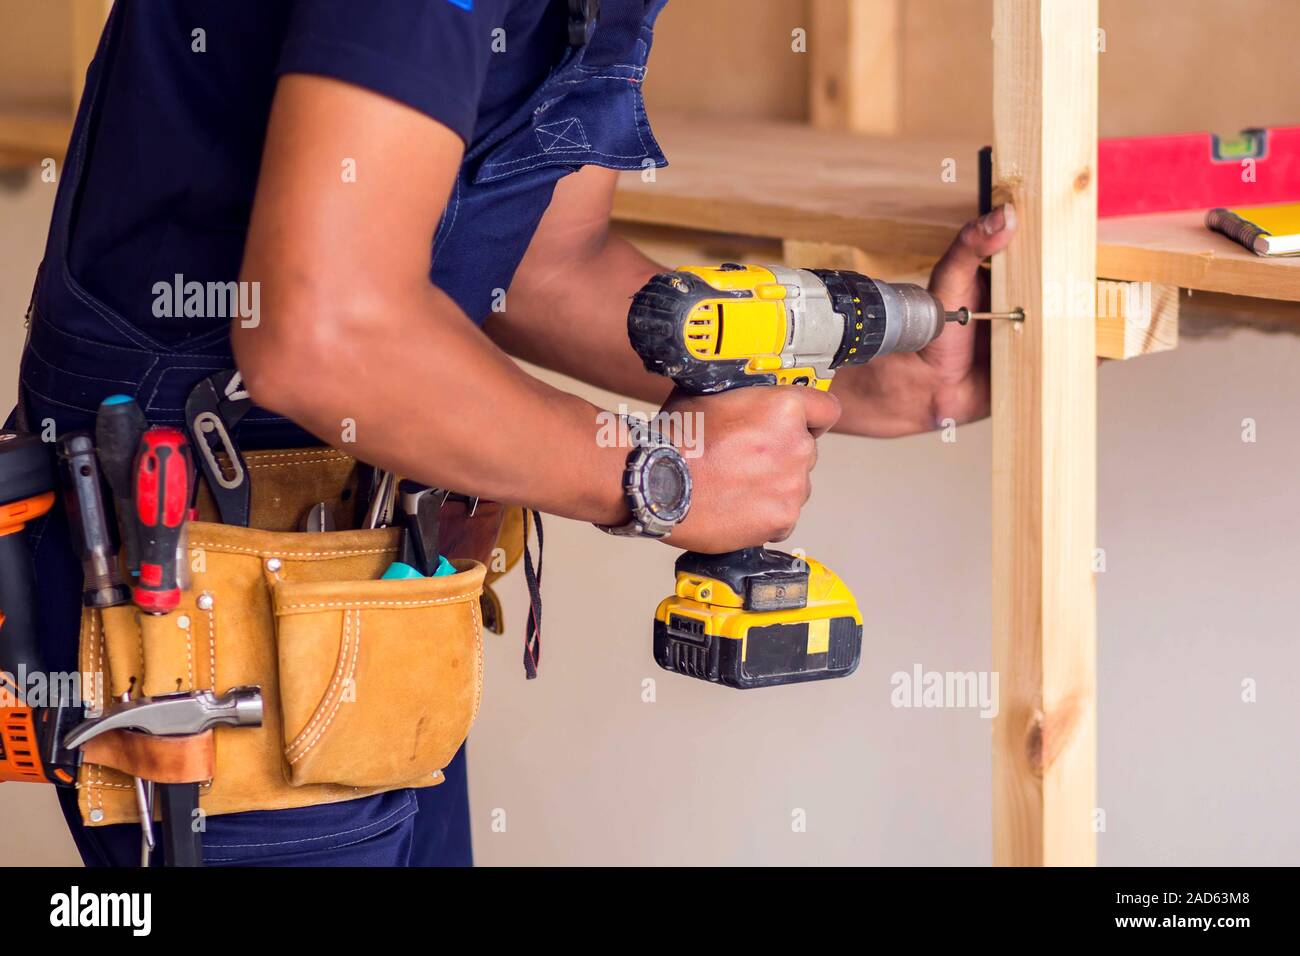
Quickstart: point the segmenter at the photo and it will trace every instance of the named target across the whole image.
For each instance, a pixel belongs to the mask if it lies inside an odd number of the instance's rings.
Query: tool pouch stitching
[[[474,561],[455,561],[456,576],[405,581],[362,581],[342,589],[332,581],[277,582],[274,591],[286,778],[293,787],[327,782],[371,787],[431,772],[445,765],[458,749],[478,711],[482,680],[482,641],[478,602],[486,568]],[[429,592],[412,597],[401,597],[413,590]]]
[[[82,672],[98,675],[84,695],[88,704],[102,707],[132,685],[133,697],[142,685],[146,627],[173,642],[162,655],[168,676],[153,675],[153,691],[204,688],[221,692],[239,683],[262,683],[268,716],[263,728],[217,728],[217,779],[204,784],[202,806],[210,814],[277,809],[341,801],[397,788],[435,784],[477,715],[482,695],[482,645],[479,603],[486,569],[476,561],[452,561],[459,573],[450,577],[412,581],[376,581],[397,551],[396,530],[307,533],[239,528],[200,522],[191,524],[191,556],[201,555],[206,563],[195,570],[194,585],[168,620],[143,621],[133,608],[114,609],[109,615],[85,608],[81,625]],[[332,649],[323,683],[341,682],[331,702],[319,695],[312,702],[312,721],[290,734],[283,724],[281,626],[292,617],[296,634]],[[407,649],[414,655],[437,654],[438,635],[453,626],[459,629],[460,664],[454,673],[439,672],[444,687],[409,690],[408,697],[421,697],[412,710],[391,699],[383,684],[361,675],[380,637],[390,657]],[[87,761],[79,776],[81,816],[90,825],[137,822],[133,786],[128,774]],[[419,759],[368,767],[356,755],[387,750],[387,739],[352,740],[345,725],[421,724]],[[338,468],[338,453],[252,452],[248,462],[291,488],[307,469]],[[345,701],[343,688],[362,676],[362,700]],[[379,716],[357,721],[361,705],[380,708]],[[270,557],[280,558],[284,569],[272,575],[265,570]],[[341,648],[345,618],[350,646]],[[204,621],[208,632],[206,654],[202,650]],[[211,599],[205,608],[196,601],[200,594]]]
[[[344,696],[344,684],[354,678],[360,642],[360,623],[358,614],[356,641],[354,645],[352,635],[352,612],[349,608],[344,614],[342,640],[336,668],[325,697],[319,703],[308,724],[285,748],[285,756],[291,766],[299,761],[319,741],[337,713]],[[310,734],[310,739],[304,740]]]

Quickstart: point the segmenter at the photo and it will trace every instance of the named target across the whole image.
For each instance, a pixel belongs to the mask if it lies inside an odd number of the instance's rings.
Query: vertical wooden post
[[[1024,308],[1024,323],[994,323],[992,353],[993,421],[993,658],[1000,677],[1001,703],[994,730],[994,863],[1001,865],[1094,865],[1096,776],[1095,626],[1096,392],[1095,308],[1097,71],[1098,0],[994,0],[994,155],[996,187],[1016,207],[1019,232],[1008,251],[994,260],[993,308]]]
[[[83,91],[86,70],[96,51],[101,34],[114,0],[71,0],[72,7],[71,44],[71,70],[72,74],[71,111],[75,116]]]
[[[813,126],[890,136],[901,131],[901,0],[811,0],[809,113]]]
[[[858,248],[835,243],[787,239],[783,241],[783,258],[786,265],[796,268],[815,268],[856,271],[874,278],[902,281],[920,281],[923,275],[928,274],[935,262],[935,257],[903,254],[870,253]]]

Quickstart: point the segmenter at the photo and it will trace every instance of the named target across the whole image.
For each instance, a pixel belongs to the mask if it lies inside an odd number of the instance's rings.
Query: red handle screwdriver
[[[190,447],[183,433],[175,428],[155,427],[145,432],[141,440],[134,467],[134,488],[135,506],[140,527],[140,574],[133,591],[133,600],[143,612],[164,615],[177,607],[183,585],[184,535],[193,477]]]

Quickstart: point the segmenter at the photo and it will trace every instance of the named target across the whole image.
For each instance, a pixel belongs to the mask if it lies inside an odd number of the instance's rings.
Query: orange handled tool
[[[48,513],[54,501],[54,476],[49,446],[33,435],[11,431],[0,431],[0,781],[52,782],[68,786],[75,784],[77,757],[61,748],[62,733],[80,717],[79,701],[65,701],[61,695],[47,700],[28,700],[27,686],[31,677],[40,677],[39,685],[54,695],[57,682],[48,680],[37,641],[35,621],[35,585],[31,558],[23,532],[29,523]]]

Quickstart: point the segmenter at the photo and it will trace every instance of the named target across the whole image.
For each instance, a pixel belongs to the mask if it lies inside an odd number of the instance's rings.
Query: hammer
[[[263,718],[263,700],[259,686],[238,686],[219,696],[207,690],[139,698],[109,707],[101,716],[83,721],[64,737],[64,746],[70,750],[82,747],[89,741],[110,731],[129,730],[155,736],[189,736],[202,733],[216,726],[261,726]],[[165,862],[167,866],[202,866],[202,837],[192,829],[190,817],[198,802],[198,782],[158,784],[163,804],[163,822],[165,837]]]

